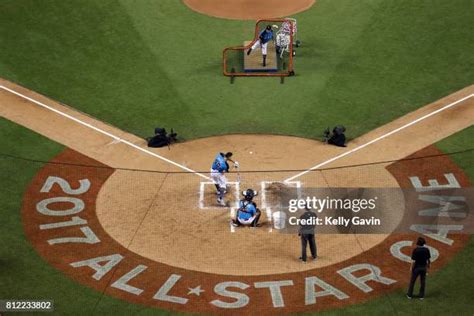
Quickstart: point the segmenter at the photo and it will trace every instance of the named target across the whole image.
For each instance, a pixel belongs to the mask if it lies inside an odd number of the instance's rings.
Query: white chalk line
[[[236,208],[230,208],[230,217],[231,219],[229,223],[230,227],[230,232],[233,233],[235,232],[235,228],[232,224],[232,220],[236,218]]]
[[[40,102],[4,86],[0,85],[0,89],[1,88],[20,97],[21,97],[40,106],[56,113],[73,121],[91,129],[97,132],[107,136],[113,139],[112,144],[115,144],[121,142],[131,147],[154,157],[162,160],[179,168],[189,172],[197,175],[205,179],[210,180],[210,178],[187,167],[175,162],[155,153],[145,149],[131,142],[121,138],[101,129],[72,116]]]
[[[362,149],[368,146],[392,135],[398,132],[419,122],[439,113],[464,101],[474,96],[474,94],[471,94],[462,98],[439,109],[425,115],[417,119],[398,128],[376,138],[366,143],[346,152],[327,160],[316,165],[307,170],[300,173],[283,181],[285,182],[289,182],[309,172],[313,171],[339,159],[349,155]]]
[[[272,181],[261,181],[261,208],[265,210],[268,222],[269,222],[269,232],[273,232],[273,212],[271,208],[267,203],[266,194],[267,190],[267,186],[270,184],[277,183],[281,183],[282,182]],[[301,182],[299,181],[289,181],[285,183],[285,184],[289,186],[291,185],[297,188],[297,198],[300,199],[302,194],[301,191]],[[280,207],[277,204],[276,207]]]
[[[214,206],[216,207],[209,206],[205,206],[204,195],[205,197],[205,187],[209,185],[210,185],[214,186],[214,182],[200,182],[199,197],[199,209],[207,210],[208,209],[222,209],[222,206]],[[236,202],[236,206],[234,207],[238,207],[239,196],[240,188],[240,182],[234,182],[230,181],[232,182],[227,182],[228,187],[233,188],[231,187],[236,188],[232,191],[234,191],[234,195]]]

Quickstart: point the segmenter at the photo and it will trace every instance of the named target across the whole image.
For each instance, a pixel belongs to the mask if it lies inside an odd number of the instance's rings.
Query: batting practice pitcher
[[[251,48],[247,51],[247,55],[250,55],[251,51],[255,49],[260,46],[261,48],[263,60],[263,67],[267,66],[266,65],[267,50],[268,44],[273,38],[273,32],[272,27],[271,25],[267,25],[265,29],[259,34],[259,40],[255,42]]]

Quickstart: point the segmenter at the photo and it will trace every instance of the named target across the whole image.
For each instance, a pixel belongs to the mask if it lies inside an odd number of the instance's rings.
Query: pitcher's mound
[[[278,0],[266,1],[244,0],[183,0],[184,4],[193,10],[206,15],[223,18],[232,19],[246,19],[255,20],[263,18],[276,17],[283,17],[292,15],[308,9],[315,3],[315,0]]]

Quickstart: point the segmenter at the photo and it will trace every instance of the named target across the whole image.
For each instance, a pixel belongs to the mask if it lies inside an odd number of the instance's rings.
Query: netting
[[[288,201],[288,196],[296,198],[311,196],[340,197],[342,193],[339,189],[344,189],[348,196],[366,193],[377,189],[379,195],[387,195],[386,203],[392,205],[392,211],[404,206],[403,191],[382,191],[393,189],[412,189],[432,183],[439,183],[453,187],[441,187],[456,189],[470,187],[469,178],[444,154],[412,157],[398,161],[387,161],[370,164],[343,166],[313,170],[246,170],[244,165],[241,170],[233,170],[227,176],[228,186],[225,198],[226,206],[222,207],[217,202],[216,188],[206,171],[200,171],[203,176],[187,172],[165,172],[150,170],[122,169],[111,169],[77,153],[73,155],[67,151],[49,163],[0,154],[0,158],[5,165],[9,161],[20,169],[37,168],[44,165],[31,184],[33,195],[44,193],[47,181],[52,182],[48,185],[54,187],[53,179],[60,179],[74,190],[82,180],[88,181],[91,188],[97,189],[95,198],[107,209],[136,211],[154,207],[159,209],[166,208],[164,212],[173,217],[173,212],[186,212],[192,217],[203,211],[211,211],[227,220],[232,208],[237,208],[239,200],[243,198],[241,192],[250,188],[260,193],[254,200],[264,213],[262,220],[270,225],[272,213]],[[472,151],[453,153],[457,157],[472,155]]]
[[[34,175],[24,191],[21,214],[25,233],[47,259],[56,254],[62,258],[77,257],[76,261],[102,256],[114,252],[122,253],[126,249],[145,258],[171,266],[210,273],[235,274],[235,265],[240,263],[250,267],[249,272],[256,274],[269,273],[268,267],[261,263],[273,262],[272,274],[304,269],[296,261],[288,265],[288,258],[297,258],[299,250],[296,236],[299,225],[290,221],[301,216],[301,208],[295,213],[289,213],[289,200],[315,197],[323,200],[340,199],[352,201],[376,199],[377,209],[351,213],[355,205],[334,204],[317,217],[331,216],[337,223],[316,228],[321,254],[335,263],[356,256],[361,250],[373,248],[389,236],[411,240],[420,234],[427,234],[447,245],[466,241],[474,230],[474,217],[470,212],[474,203],[474,194],[468,178],[446,155],[418,156],[399,161],[336,167],[310,171],[300,170],[247,170],[241,165],[240,173],[233,169],[227,176],[227,190],[224,207],[217,202],[216,188],[208,176],[209,172],[202,171],[203,177],[194,173],[118,168],[112,169],[69,149],[50,162],[36,161],[19,157],[0,155],[0,163],[14,179],[13,170],[27,170]],[[259,228],[233,227],[231,223],[238,213],[238,201],[243,198],[242,191],[251,188],[259,193],[253,200],[261,211]],[[386,223],[374,230],[370,223],[363,227],[343,224],[356,216],[365,219],[376,217]],[[4,178],[4,185],[12,190],[14,181]],[[472,151],[457,153],[456,157],[472,155]],[[432,187],[430,191],[416,190],[428,186]],[[427,224],[434,229],[435,234],[425,228]],[[440,226],[444,230],[436,233]],[[255,246],[249,249],[249,243]]]
[[[285,19],[269,19],[257,21],[253,37],[237,46],[226,48],[223,52],[223,73],[227,76],[288,76],[294,74],[293,63],[293,58],[296,53],[294,49],[297,28],[296,19],[287,18]],[[268,26],[271,28],[273,36],[264,48],[260,43],[259,36]],[[266,57],[264,62],[263,57],[266,49]],[[250,48],[254,47],[250,54],[248,54]]]

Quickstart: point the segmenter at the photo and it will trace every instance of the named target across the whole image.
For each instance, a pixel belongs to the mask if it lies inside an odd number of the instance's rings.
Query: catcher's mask
[[[248,189],[242,192],[242,193],[247,201],[251,201],[254,197],[258,195],[258,192],[253,190],[254,189]]]
[[[267,25],[266,28],[266,30],[271,31],[272,30],[272,26],[271,25]]]

